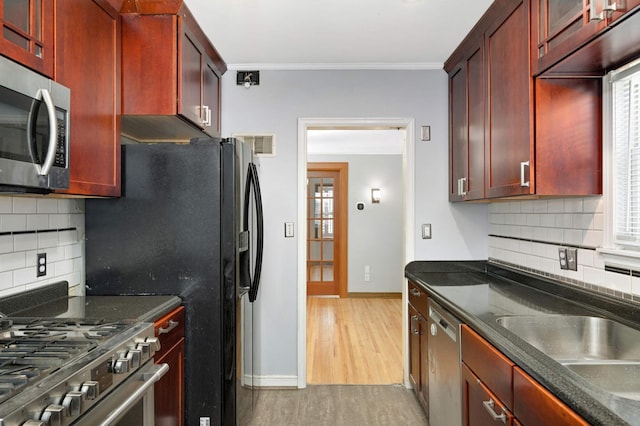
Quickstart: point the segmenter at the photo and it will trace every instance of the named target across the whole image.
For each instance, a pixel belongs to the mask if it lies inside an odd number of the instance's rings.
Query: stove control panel
[[[34,386],[28,388],[19,394],[0,404],[0,424],[4,426],[66,426],[85,419],[84,414],[98,406],[102,400],[118,392],[118,387],[144,366],[151,362],[154,354],[160,347],[154,335],[153,325],[146,323],[136,323],[116,337],[110,339],[69,364],[65,364],[42,379]],[[11,411],[3,409],[11,407]]]

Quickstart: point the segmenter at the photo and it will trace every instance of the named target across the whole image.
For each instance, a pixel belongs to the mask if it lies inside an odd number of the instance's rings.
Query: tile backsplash
[[[602,197],[575,198],[513,201],[489,204],[489,257],[491,261],[507,265],[540,275],[546,276],[595,291],[609,294],[622,298],[640,301],[640,279],[630,272],[622,274],[605,269],[604,258],[595,250],[603,246],[604,236],[604,202]],[[578,249],[578,264],[577,271],[565,270],[560,269],[558,247],[574,247]]]
[[[84,199],[60,199],[44,197],[0,196],[0,297],[11,295],[59,281],[69,281],[70,294],[84,294]],[[37,253],[47,253],[47,272],[45,276],[37,277]]]

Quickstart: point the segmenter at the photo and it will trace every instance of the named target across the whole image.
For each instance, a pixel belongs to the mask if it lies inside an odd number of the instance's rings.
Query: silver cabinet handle
[[[205,114],[205,117],[203,121],[203,125],[206,127],[210,127],[211,126],[211,122],[212,116],[211,110],[207,105],[203,105],[203,107],[202,107]]]
[[[169,324],[167,328],[160,327],[158,331],[158,334],[166,334],[173,330],[174,329],[179,325],[179,321],[169,320]]]
[[[530,161],[520,162],[520,186],[523,187],[530,187],[530,182],[528,179],[525,183],[525,167],[529,167],[530,165]]]
[[[612,12],[617,10],[617,3],[615,2],[611,2],[611,0],[603,0],[603,11]]]
[[[602,21],[604,18],[604,14],[603,12],[597,13],[596,6],[596,2],[595,0],[591,0],[590,3],[590,8],[589,21]]]
[[[419,335],[419,329],[413,324],[418,321],[418,317],[417,315],[413,315],[411,318],[411,329],[412,334],[417,335]]]
[[[420,297],[421,296],[421,292],[417,289],[415,288],[411,288],[410,291],[410,293],[414,296]]]
[[[459,179],[459,195],[464,196],[467,194],[466,189],[467,179],[466,177]]]
[[[49,91],[45,89],[41,89],[39,95],[41,95],[46,107],[49,120],[49,143],[46,157],[42,166],[36,164],[36,170],[38,175],[45,176],[49,173],[54,163],[57,146],[58,134],[58,128],[55,107]]]
[[[505,424],[506,424],[506,415],[503,407],[502,412],[502,413],[498,415],[495,411],[494,408],[494,402],[491,398],[489,401],[482,401],[483,406],[490,415],[494,421],[499,421]]]

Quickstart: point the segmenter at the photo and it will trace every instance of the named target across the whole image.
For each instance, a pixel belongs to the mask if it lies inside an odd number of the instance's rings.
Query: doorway
[[[307,170],[307,200],[307,295],[320,296],[332,296],[347,297],[347,235],[348,163],[340,162],[333,163],[308,163]]]
[[[314,119],[300,118],[298,122],[298,138],[299,142],[298,159],[298,223],[305,224],[307,220],[307,143],[308,131],[312,130],[351,129],[393,129],[402,130],[405,135],[402,148],[402,185],[403,189],[401,194],[403,239],[402,248],[402,256],[404,265],[414,258],[414,172],[415,162],[413,153],[414,147],[415,124],[413,119],[407,118],[373,119],[332,118],[326,119]],[[307,326],[307,267],[306,263],[307,239],[308,228],[303,225],[300,229],[300,233],[298,241],[298,281],[298,368],[297,379],[299,388],[305,388],[307,383]],[[404,382],[408,384],[407,370],[407,344],[406,340],[407,328],[406,321],[402,321],[402,342],[404,366]],[[402,318],[406,318],[406,290],[403,284],[402,289]],[[398,270],[395,280],[400,283],[404,282],[402,270]]]

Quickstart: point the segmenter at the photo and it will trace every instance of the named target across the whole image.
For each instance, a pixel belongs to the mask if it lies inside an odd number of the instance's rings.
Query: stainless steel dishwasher
[[[460,347],[460,321],[436,303],[430,299],[428,325],[429,329],[428,348],[429,380],[429,424],[436,426],[460,426],[462,422],[461,405],[461,370]]]

